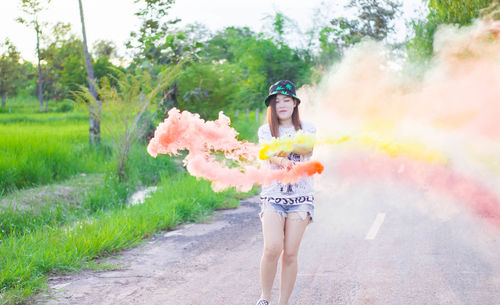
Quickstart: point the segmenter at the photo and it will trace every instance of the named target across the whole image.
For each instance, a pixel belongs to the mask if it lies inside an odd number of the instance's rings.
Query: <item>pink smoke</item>
[[[214,121],[206,121],[200,118],[198,114],[193,114],[186,111],[181,112],[175,108],[168,111],[168,118],[158,126],[153,137],[148,145],[147,150],[150,155],[155,157],[159,154],[177,155],[180,150],[189,150],[188,155],[184,158],[184,163],[189,173],[194,176],[210,180],[214,190],[219,191],[232,186],[241,191],[249,191],[255,184],[268,185],[273,181],[278,180],[284,183],[293,183],[305,176],[311,176],[316,173],[321,173],[323,169],[321,163],[314,161],[297,163],[294,167],[288,170],[272,170],[257,163],[258,149],[256,144],[245,141],[236,140],[237,131],[230,127],[230,119],[221,112],[218,119]],[[232,160],[234,166],[230,167],[218,161],[212,153],[216,151],[223,152],[226,159]]]
[[[423,185],[427,186],[436,192],[449,196],[479,217],[484,219],[500,229],[500,202],[495,195],[479,182],[455,172],[451,169],[441,166],[427,164],[417,161],[397,159],[392,159],[384,156],[372,157],[359,155],[344,158],[338,161],[332,170],[333,170],[341,176],[346,178],[365,179],[389,179],[395,181],[409,183],[413,185]]]

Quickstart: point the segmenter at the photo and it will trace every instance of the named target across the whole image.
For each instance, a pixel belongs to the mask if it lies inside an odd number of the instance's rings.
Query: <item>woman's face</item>
[[[280,121],[290,119],[292,116],[296,103],[295,99],[289,96],[280,94],[277,94],[276,99],[276,110],[278,117]]]

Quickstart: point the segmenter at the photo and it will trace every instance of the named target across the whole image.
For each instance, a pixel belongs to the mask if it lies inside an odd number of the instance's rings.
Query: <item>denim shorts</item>
[[[288,215],[288,213],[297,212],[303,221],[306,219],[308,214],[310,215],[310,224],[313,220],[314,216],[314,204],[298,204],[294,205],[286,204],[288,205],[265,202],[260,203],[261,210],[259,216],[262,218],[264,211],[274,211],[286,218]]]

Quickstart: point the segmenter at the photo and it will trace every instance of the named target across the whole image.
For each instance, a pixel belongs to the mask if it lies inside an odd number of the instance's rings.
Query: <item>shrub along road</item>
[[[499,305],[500,297],[500,248],[499,231],[449,205],[437,205],[432,203],[417,190],[401,188],[396,190],[373,185],[355,185],[337,183],[335,188],[320,188],[317,196],[315,221],[308,228],[304,237],[299,255],[299,273],[290,304],[385,304],[453,304]],[[109,258],[104,262],[119,265],[119,269],[99,272],[87,271],[78,274],[54,277],[49,281],[51,298],[40,295],[36,303],[53,304],[158,304],[174,305],[254,304],[259,295],[259,265],[262,243],[257,197],[242,200],[240,207],[234,210],[218,211],[212,220],[205,223],[184,225],[177,230],[156,235],[145,245],[124,251],[116,257]],[[272,305],[277,303],[279,271],[274,287]]]

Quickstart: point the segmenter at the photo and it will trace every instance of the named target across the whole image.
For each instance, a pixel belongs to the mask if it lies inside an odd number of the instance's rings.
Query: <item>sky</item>
[[[316,22],[320,22],[346,13],[342,6],[349,0],[259,0],[245,1],[223,0],[177,0],[170,11],[170,17],[182,19],[180,26],[196,22],[205,24],[212,32],[227,26],[247,26],[256,31],[262,31],[268,22],[265,17],[271,15],[278,11],[295,21],[304,32]],[[141,7],[132,0],[82,0],[84,9],[87,37],[90,49],[97,40],[110,40],[117,44],[119,55],[126,56],[124,44],[128,39],[131,31],[138,30],[141,21],[133,14]],[[23,58],[32,61],[36,58],[35,51],[35,31],[15,21],[22,14],[19,6],[20,0],[0,0],[0,43],[9,38],[21,53]],[[46,11],[41,15],[41,19],[52,25],[58,22],[71,23],[73,33],[81,35],[81,26],[77,0],[52,0]],[[422,11],[422,0],[405,0],[403,9],[405,19],[418,15],[414,11]],[[397,26],[397,32],[402,38],[406,32],[404,22],[400,21]],[[320,9],[323,20],[314,19],[314,11]]]

